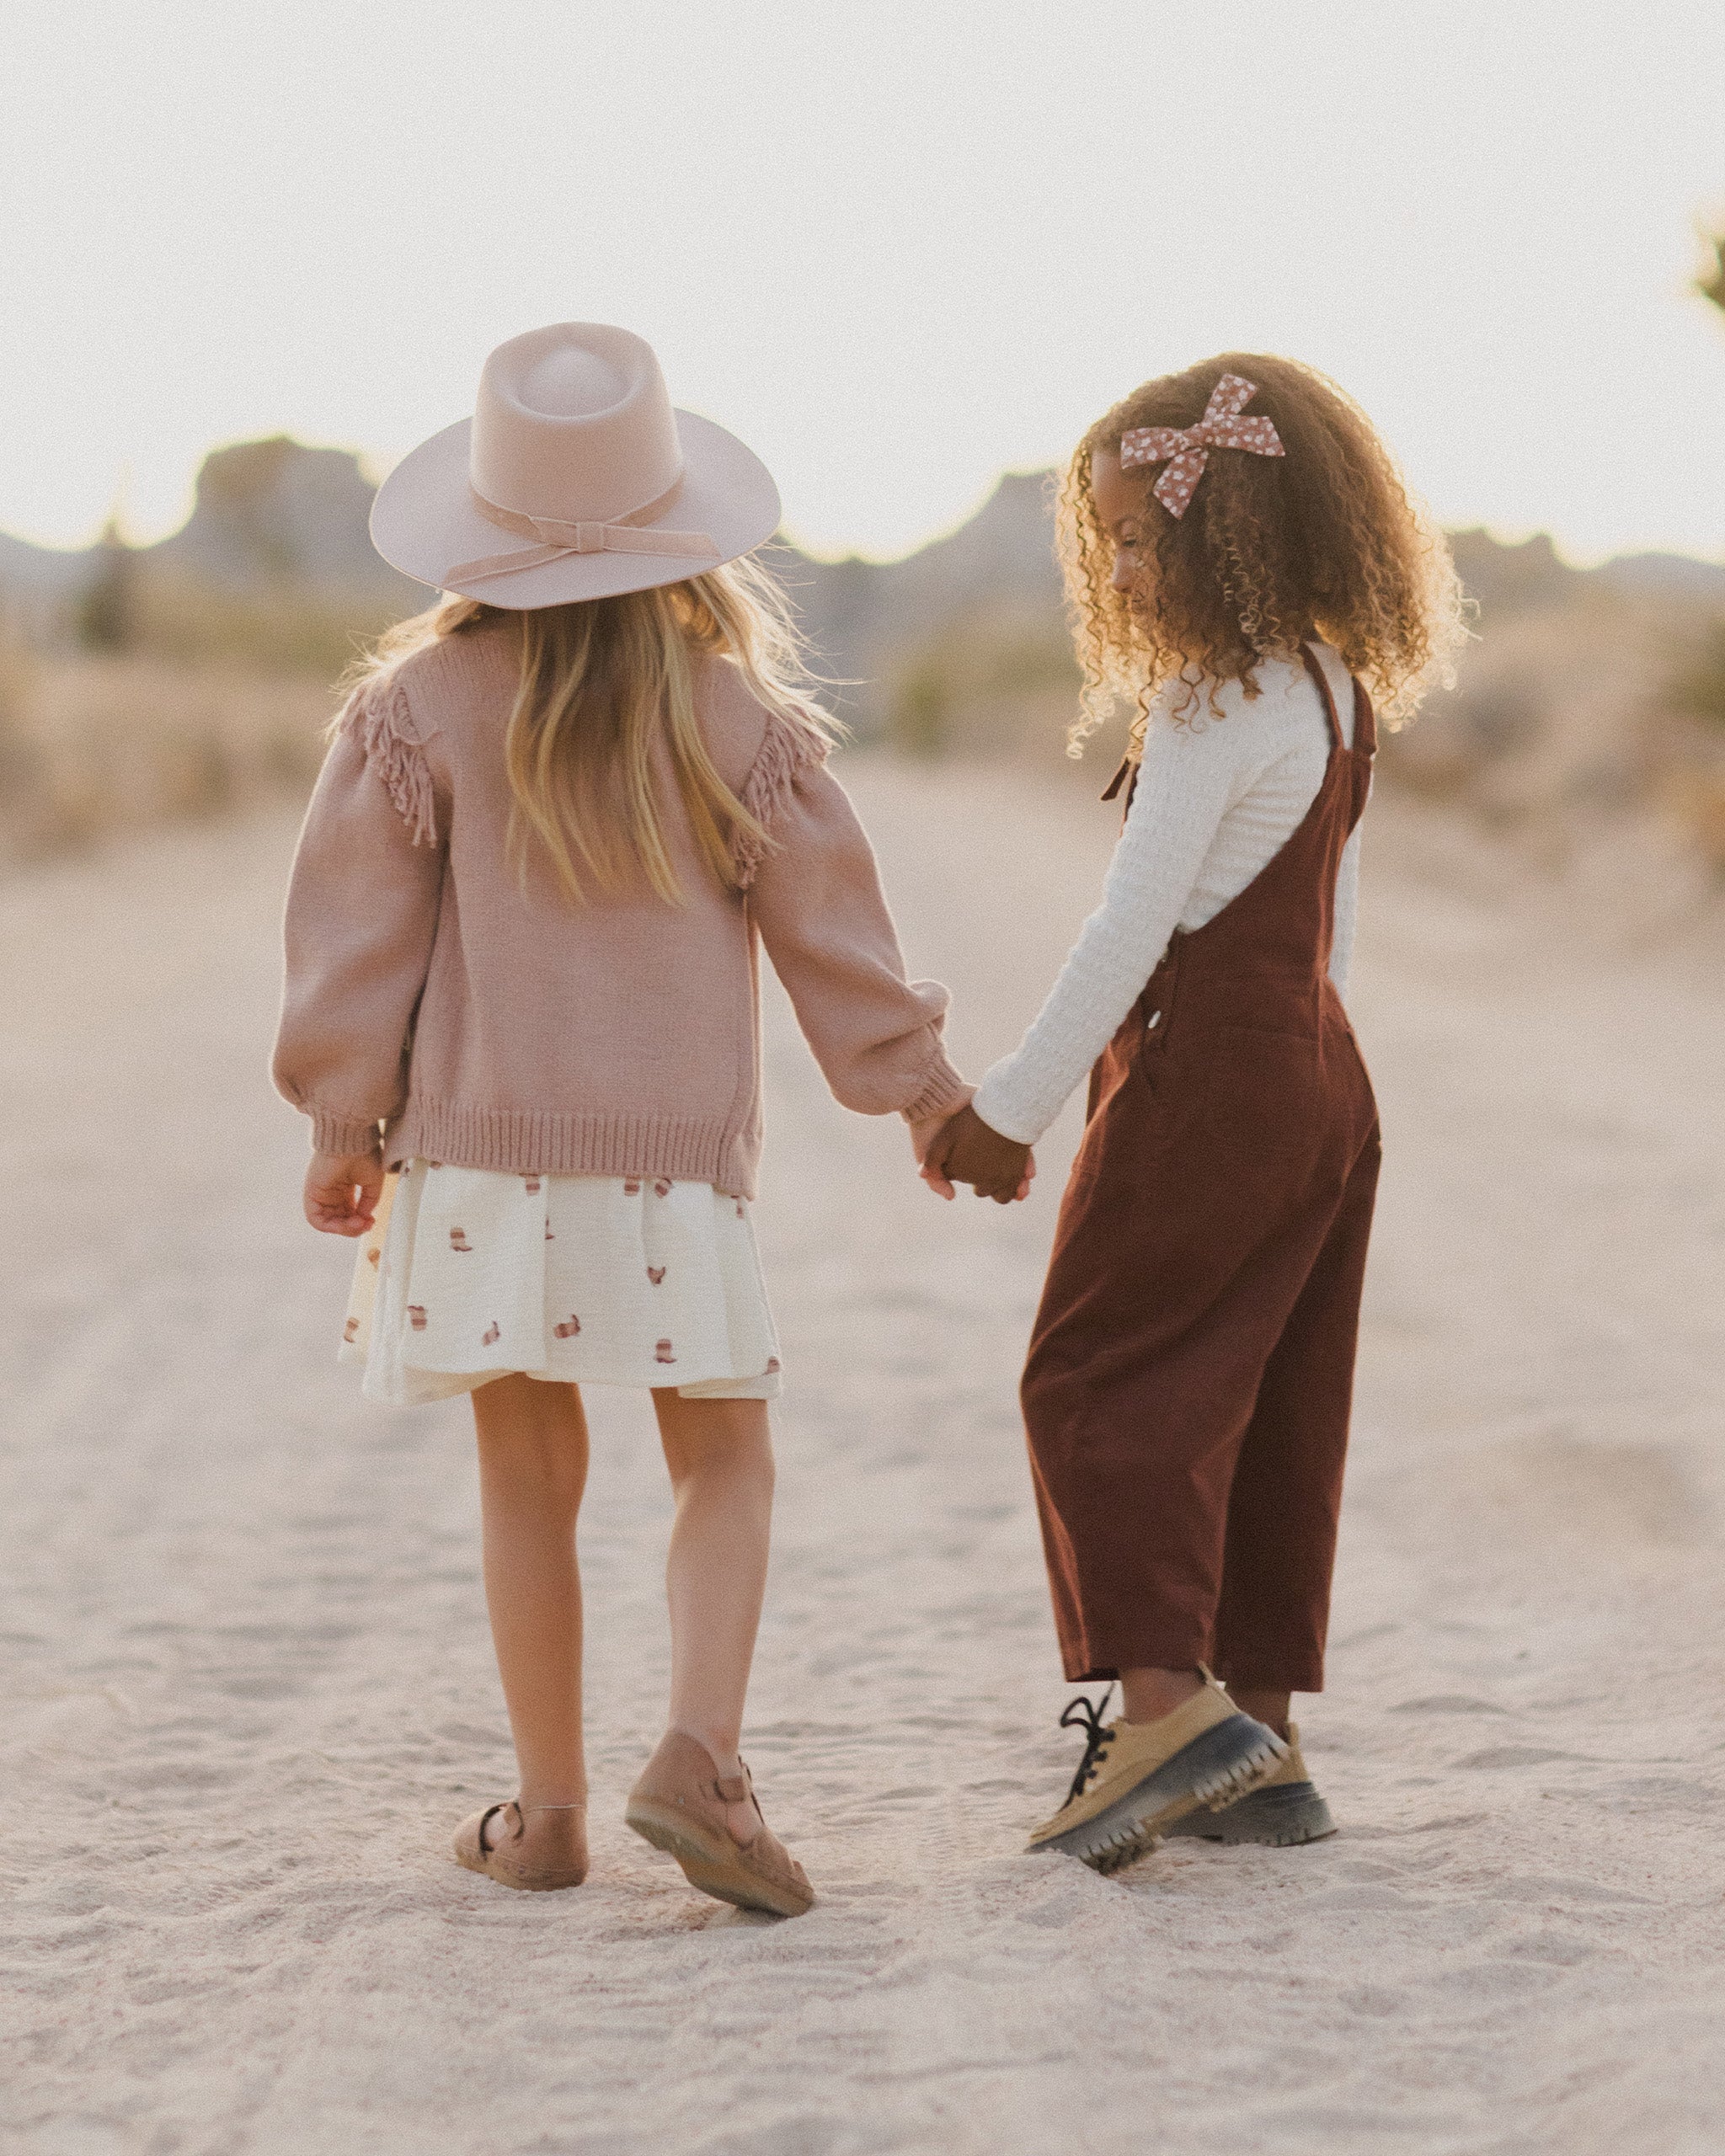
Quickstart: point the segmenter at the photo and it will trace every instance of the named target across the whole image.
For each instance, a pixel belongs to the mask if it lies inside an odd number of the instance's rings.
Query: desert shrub
[[[1669,697],[1674,708],[1725,728],[1725,622],[1716,622],[1696,639],[1694,649],[1675,670]]]
[[[398,618],[397,611],[386,606],[344,603],[328,595],[286,584],[249,591],[227,591],[154,568],[137,579],[131,601],[131,634],[127,648],[142,654],[185,666],[207,664],[334,679],[371,638]]]
[[[238,806],[305,791],[319,766],[332,700],[326,684],[304,675],[268,675],[232,667],[183,667],[152,656],[104,654],[27,664],[15,694],[6,693],[15,670],[0,664],[0,776],[4,782],[0,851],[14,859],[83,844],[115,832],[190,817],[207,817]]]
[[[896,683],[889,708],[888,733],[892,745],[907,755],[921,757],[937,755],[947,744],[953,697],[951,681],[936,656],[927,656],[909,666]]]
[[[0,848],[16,847],[43,793],[44,755],[29,726],[38,667],[32,652],[8,625],[0,625]]]
[[[994,696],[1039,696],[1055,691],[1075,701],[1081,679],[1066,632],[1051,628],[1039,633],[1007,631],[993,638],[987,648],[985,661],[980,670],[981,687]]]
[[[111,518],[104,531],[97,550],[95,570],[76,599],[73,625],[76,641],[81,648],[94,652],[116,652],[131,648],[136,637],[136,605],[139,575],[137,554],[125,539],[115,520]]]
[[[1381,760],[1386,780],[1434,796],[1461,801],[1501,822],[1536,824],[1630,809],[1646,795],[1660,750],[1658,690],[1663,630],[1652,616],[1592,595],[1513,616],[1490,626],[1465,656],[1456,687],[1430,696],[1416,726],[1384,739]]]
[[[1057,621],[1028,628],[1013,619],[982,616],[949,627],[907,653],[889,678],[885,729],[890,744],[905,752],[923,756],[944,753],[1014,755],[1048,749],[1058,753],[1076,702],[1079,677],[1064,628]]]

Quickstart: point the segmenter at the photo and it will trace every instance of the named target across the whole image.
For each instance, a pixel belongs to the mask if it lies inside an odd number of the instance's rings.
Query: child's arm
[[[1131,808],[1109,869],[1102,905],[1085,923],[1047,1000],[1019,1048],[995,1065],[978,1089],[972,1113],[994,1133],[1026,1145],[1038,1141],[1121,1025],[1162,957],[1225,813],[1248,785],[1264,750],[1254,738],[1249,712],[1234,699],[1225,718],[1186,729],[1156,723],[1149,730]]]
[[[328,754],[299,841],[286,906],[284,998],[272,1071],[279,1091],[312,1118],[315,1156],[307,1189],[307,1217],[334,1233],[359,1233],[376,1202],[371,1174],[381,1182],[381,1127],[403,1106],[410,1028],[429,967],[445,861],[435,832],[429,771],[399,702],[381,713],[361,706],[351,712]]]
[[[913,1127],[948,1115],[968,1097],[969,1088],[944,1054],[941,1037],[949,996],[937,982],[909,981],[871,847],[846,794],[812,755],[781,771],[771,800],[750,801],[767,825],[772,846],[751,867],[749,901],[771,962],[789,995],[803,1032],[837,1100],[863,1113],[901,1113]]]

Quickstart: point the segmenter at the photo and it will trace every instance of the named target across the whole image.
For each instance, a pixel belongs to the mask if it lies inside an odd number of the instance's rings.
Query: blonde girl
[[[1292,1691],[1320,1689],[1362,1281],[1381,1150],[1374,1094],[1343,1003],[1356,908],[1359,822],[1370,791],[1376,709],[1391,722],[1412,712],[1462,634],[1450,558],[1359,406],[1316,371],[1289,360],[1236,352],[1144,384],[1088,430],[1065,475],[1060,536],[1085,691],[1077,740],[1124,695],[1134,706],[1124,826],[1103,895],[1033,1027],[937,1139],[926,1166],[1005,1201],[1019,1187],[1028,1151],[1088,1071],[1089,1120],[1064,1201],[1022,1391],[1060,1642],[1068,1678],[1119,1680],[1124,1712],[1110,1726],[1087,1699],[1067,1710],[1089,1733],[1071,1793],[1031,1842],[1113,1870],[1170,1831],[1270,1844],[1306,1842],[1332,1830],[1288,1717]]]
[[[461,1863],[516,1888],[572,1887],[587,1871],[576,1523],[588,1454],[581,1387],[624,1384],[651,1391],[676,1502],[668,1573],[673,1662],[668,1730],[629,1796],[626,1820],[712,1896],[788,1916],[810,1905],[808,1877],[765,1825],[738,1748],[766,1574],[773,1470],[766,1411],[782,1374],[750,1217],[761,1139],[756,950],[764,945],[836,1097],[862,1113],[903,1114],[924,1139],[967,1093],[942,1050],[944,990],[907,979],[867,840],[825,764],[830,729],[802,690],[782,604],[748,554],[775,530],[778,498],[766,469],[729,434],[670,404],[652,350],[624,330],[573,323],[513,339],[487,360],[474,416],[423,444],[384,483],[372,519],[380,552],[449,597],[389,640],[348,702],[306,821],[286,905],[286,984],[275,1078],[313,1123],[305,1211],[315,1228],[362,1241],[343,1352],[363,1363],[366,1393],[401,1405],[470,1393],[478,1435],[488,1606],[520,1771],[516,1791],[464,1822],[454,1844]]]

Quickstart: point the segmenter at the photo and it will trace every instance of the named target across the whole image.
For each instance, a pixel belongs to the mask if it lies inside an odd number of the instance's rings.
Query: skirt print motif
[[[686,1397],[777,1398],[782,1384],[779,1353],[747,1203],[700,1182],[514,1175],[415,1161],[387,1182],[376,1225],[358,1252],[340,1358],[364,1364],[366,1396],[393,1405],[414,1405],[462,1393],[512,1371],[553,1380],[676,1390]]]

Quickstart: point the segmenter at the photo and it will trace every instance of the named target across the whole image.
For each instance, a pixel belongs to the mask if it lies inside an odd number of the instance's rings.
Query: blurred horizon
[[[368,487],[375,489],[393,467],[350,442],[313,440],[281,428],[260,435],[211,443],[197,457],[187,483],[183,514],[175,523],[157,531],[142,532],[127,512],[125,488],[118,488],[109,509],[82,537],[62,542],[40,539],[0,520],[0,541],[12,541],[44,557],[71,563],[88,556],[107,540],[142,553],[183,536],[197,513],[197,482],[213,458],[286,444],[294,451],[349,458]],[[983,514],[1001,488],[1017,482],[1046,483],[1062,468],[1057,464],[1006,466],[995,470],[947,523],[931,528],[893,552],[873,552],[861,547],[817,544],[786,520],[775,537],[809,560],[830,568],[857,562],[870,568],[901,567],[927,550],[959,536]],[[1544,541],[1563,566],[1582,573],[1651,556],[1696,562],[1710,568],[1725,565],[1725,511],[1717,544],[1711,550],[1674,546],[1628,547],[1586,557],[1577,553],[1546,525],[1507,527],[1484,522],[1444,524],[1446,532],[1482,532],[1496,545],[1510,550]],[[3,573],[0,573],[0,605],[5,599]]]
[[[814,557],[893,563],[964,525],[1003,473],[1044,470],[1135,382],[1222,348],[1290,350],[1332,372],[1372,414],[1443,523],[1515,538],[1545,531],[1578,566],[1642,551],[1725,555],[1725,336],[1694,286],[1702,231],[1725,214],[1716,89],[1725,67],[1725,13],[1697,0],[1509,10],[1471,0],[1439,13],[1319,0],[1292,13],[1252,0],[1219,19],[1194,0],[1099,0],[1055,14],[1027,0],[891,0],[854,14],[760,0],[620,12],[581,0],[503,0],[483,19],[436,0],[403,19],[378,0],[309,0],[287,21],[180,0],[142,16],[112,0],[25,0],[11,13],[0,153],[12,215],[0,291],[13,334],[1,357],[0,530],[61,548],[88,543],[115,507],[146,544],[181,527],[206,450],[278,434],[360,453],[373,475],[470,405],[484,352],[525,327],[570,317],[626,322],[655,343],[676,401],[731,426],[775,469],[795,541]]]

